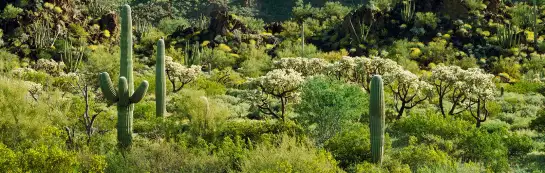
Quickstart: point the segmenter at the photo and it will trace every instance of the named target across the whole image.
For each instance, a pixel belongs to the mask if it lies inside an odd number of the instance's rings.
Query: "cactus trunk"
[[[166,113],[166,89],[165,68],[165,44],[163,39],[162,39],[158,41],[157,46],[156,72],[156,86],[155,90],[156,98],[156,116],[159,117],[164,117]]]
[[[134,104],[139,102],[144,96],[149,85],[147,81],[143,81],[138,88],[136,92],[134,92],[132,59],[132,35],[131,8],[127,5],[123,5],[121,13],[121,41],[120,72],[118,90],[116,91],[113,86],[108,73],[104,72],[100,74],[100,87],[106,98],[112,102],[117,102],[118,110],[117,135],[119,146],[124,149],[129,148],[132,143],[132,128]]]
[[[384,148],[385,119],[384,93],[383,88],[383,82],[381,76],[375,75],[371,81],[370,104],[369,108],[370,120],[371,147],[372,162],[377,164],[381,164],[383,156]]]

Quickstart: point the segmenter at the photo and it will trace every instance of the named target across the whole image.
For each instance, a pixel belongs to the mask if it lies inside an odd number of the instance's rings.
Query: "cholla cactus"
[[[369,92],[370,88],[369,86],[372,76],[377,75],[381,75],[383,78],[385,86],[392,82],[393,82],[395,74],[402,72],[403,68],[394,61],[377,57],[365,58],[367,57],[343,57],[343,59],[333,65],[331,74],[336,74],[339,78],[343,78],[347,79],[351,82],[357,83],[361,85],[365,90]]]
[[[414,107],[427,99],[430,95],[432,90],[432,86],[426,82],[422,80],[416,75],[408,71],[404,70],[393,75],[394,81],[389,87],[394,95],[395,105],[396,111],[398,112],[397,119],[400,119],[406,109],[410,109]]]
[[[441,111],[444,117],[446,117],[446,113],[444,102],[448,96],[455,96],[461,94],[461,90],[464,86],[464,82],[460,82],[460,78],[464,75],[460,75],[464,70],[458,66],[443,66],[441,65],[434,68],[431,75],[428,79],[428,82],[432,85],[434,90],[438,97],[438,101],[437,105]],[[453,111],[457,104],[453,104],[453,107],[450,109]],[[452,101],[454,99],[448,99]]]
[[[195,80],[201,74],[202,70],[201,71],[202,66],[193,65],[189,68],[179,63],[173,61],[172,57],[165,56],[165,62],[166,72],[168,79],[171,83],[173,88],[173,92],[175,93],[179,91],[187,84]],[[178,86],[177,86],[178,81],[182,85]]]
[[[277,69],[268,73],[264,76],[254,79],[249,80],[249,83],[257,87],[261,92],[265,94],[270,95],[280,100],[281,104],[281,114],[279,115],[270,108],[269,104],[265,104],[260,106],[261,109],[266,109],[266,113],[274,116],[285,121],[286,105],[287,107],[288,100],[297,100],[299,96],[298,90],[304,81],[304,77],[298,72],[292,69]]]
[[[35,67],[36,70],[40,71],[40,70],[45,72],[53,76],[60,76],[63,72],[64,67],[65,69],[65,64],[62,62],[57,62],[53,60],[43,59],[39,59],[36,64]]]
[[[326,60],[321,59],[317,58],[303,58],[299,57],[297,58],[283,58],[279,61],[275,61],[274,64],[276,68],[288,69],[292,69],[300,73],[304,76],[311,76],[325,73],[329,64]]]
[[[466,71],[463,79],[462,79],[465,83],[464,93],[466,94],[467,99],[462,102],[463,105],[468,108],[468,110],[475,119],[476,121],[476,126],[479,128],[482,122],[486,121],[489,113],[485,104],[489,101],[494,100],[496,93],[495,94],[496,89],[493,80],[494,76],[490,74],[484,73],[483,69],[477,68],[471,68]]]
[[[43,86],[40,84],[29,81],[24,81],[24,83],[28,89],[29,95],[37,102],[38,102],[38,98],[39,94],[43,91]]]

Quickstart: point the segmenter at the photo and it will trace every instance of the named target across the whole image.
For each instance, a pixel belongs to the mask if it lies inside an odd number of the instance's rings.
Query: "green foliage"
[[[241,66],[238,70],[243,74],[246,76],[251,77],[256,77],[261,76],[266,73],[264,72],[268,70],[269,70],[272,63],[271,60],[272,59],[266,52],[266,48],[264,47],[258,47],[251,45],[247,45],[247,47],[243,47],[242,49],[241,58],[243,61],[240,66]]]
[[[444,152],[434,147],[425,145],[409,145],[409,146],[402,148],[398,153],[394,154],[393,158],[398,158],[401,162],[410,165],[412,170],[417,170],[417,168],[425,166],[438,165],[450,165],[450,159],[448,155]]]
[[[530,128],[539,132],[545,132],[545,111],[540,111],[536,119],[532,120],[529,126]]]
[[[192,134],[209,137],[214,135],[218,129],[231,114],[225,103],[217,99],[207,97],[204,91],[194,90],[182,90],[179,94],[173,95],[167,106],[167,110],[177,117],[182,118],[186,118],[189,120],[190,130]]]
[[[502,139],[502,135],[498,133],[490,133],[483,130],[473,130],[470,134],[462,143],[461,148],[464,152],[462,155],[463,158],[473,161],[481,161],[488,164],[486,166],[487,170],[490,170],[496,172],[505,172],[509,170],[508,157],[508,148],[503,144]]]
[[[371,161],[370,135],[369,128],[361,124],[354,124],[345,130],[337,134],[330,139],[325,143],[324,147],[327,151],[331,152],[335,159],[339,162],[339,166],[343,168],[347,168],[351,165],[356,163],[360,163],[364,161]]]
[[[328,152],[314,148],[314,147],[299,143],[296,139],[284,136],[278,145],[272,144],[261,144],[256,146],[254,150],[249,152],[247,157],[244,158],[241,163],[241,172],[249,173],[254,172],[326,172],[330,173],[337,172],[342,172],[342,170],[336,166],[336,162]]]
[[[182,18],[170,19],[172,18],[165,18],[160,21],[158,26],[157,27],[158,29],[166,35],[170,35],[176,31],[180,29],[183,29],[188,27],[191,26],[189,22],[186,19]]]
[[[18,17],[23,11],[23,9],[16,7],[11,4],[7,4],[2,11],[3,11],[1,15],[0,16],[2,19],[7,20],[14,19]]]
[[[19,66],[19,57],[4,50],[0,50],[0,73],[7,73]]]
[[[280,58],[300,57],[311,58],[315,58],[319,55],[320,51],[317,48],[317,47],[311,44],[305,44],[304,50],[302,47],[300,41],[295,42],[289,41],[285,41],[281,43],[276,51],[276,52]]]
[[[434,14],[436,13],[430,12],[423,13],[421,12],[417,12],[416,15],[415,21],[415,25],[418,27],[428,27],[432,29],[436,29],[439,21],[440,21],[436,15]]]
[[[299,114],[298,120],[311,132],[315,138],[317,143],[321,144],[338,133],[342,131],[343,127],[348,123],[357,121],[365,111],[367,106],[366,94],[357,86],[344,84],[324,77],[316,77],[306,82],[302,87],[301,102],[295,107],[295,111]]]

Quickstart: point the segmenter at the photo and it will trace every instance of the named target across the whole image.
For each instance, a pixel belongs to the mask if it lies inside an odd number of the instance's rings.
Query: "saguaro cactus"
[[[370,123],[371,145],[371,149],[372,161],[377,164],[382,164],[382,158],[384,150],[384,144],[385,122],[385,114],[384,97],[383,82],[381,76],[377,75],[372,77],[371,84],[369,113],[370,115]]]
[[[117,136],[120,147],[125,148],[129,147],[132,142],[132,128],[134,104],[142,100],[146,92],[149,85],[147,81],[143,81],[139,86],[136,91],[134,91],[132,58],[132,29],[131,8],[127,5],[123,5],[121,13],[121,40],[120,73],[118,89],[117,91],[115,90],[108,73],[104,72],[100,73],[100,87],[106,98],[114,103],[117,102],[118,115],[117,128]]]
[[[165,68],[165,44],[163,39],[160,39],[157,43],[157,48],[156,69],[156,86],[155,90],[156,98],[156,116],[159,117],[163,117],[166,113],[166,89]]]

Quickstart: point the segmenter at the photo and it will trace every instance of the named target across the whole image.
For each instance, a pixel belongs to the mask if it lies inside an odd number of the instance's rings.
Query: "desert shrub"
[[[545,111],[542,110],[538,112],[537,118],[536,118],[533,120],[531,122],[529,126],[530,128],[539,132],[545,132]]]
[[[400,149],[397,153],[395,151],[392,157],[399,159],[403,163],[408,164],[412,170],[417,170],[417,168],[429,165],[448,165],[451,163],[450,158],[448,154],[434,147],[423,144],[417,145],[412,144],[408,146]]]
[[[271,65],[271,58],[266,52],[266,48],[264,47],[258,47],[250,45],[248,45],[247,48],[242,48],[241,58],[243,61],[240,66],[239,71],[246,76],[251,77],[257,77],[261,76],[267,71],[268,71]]]
[[[277,121],[249,120],[245,119],[236,119],[234,120],[226,121],[222,126],[219,132],[219,137],[229,137],[233,138],[239,136],[244,139],[247,139],[256,142],[261,142],[265,139],[265,134],[271,135],[282,134],[287,134],[291,136],[295,136],[299,134],[302,134],[299,126],[293,122],[284,123]]]
[[[436,13],[430,12],[423,13],[421,12],[417,12],[416,15],[415,21],[415,25],[419,27],[428,27],[432,29],[434,29],[436,28],[439,21],[438,17],[434,14]]]
[[[278,49],[276,50],[276,54],[281,58],[300,57],[313,58],[317,58],[320,52],[319,51],[316,46],[306,43],[303,51],[302,44],[300,41],[295,42],[291,41],[285,41],[280,44]]]
[[[218,81],[212,80],[210,78],[200,75],[202,76],[197,77],[197,78],[194,83],[191,83],[190,86],[196,89],[205,91],[207,95],[212,95],[210,96],[217,95],[222,95],[226,93],[226,87]]]
[[[201,136],[203,135],[207,135],[207,137],[212,137],[220,126],[224,123],[227,118],[231,115],[231,113],[227,106],[216,99],[207,97],[204,91],[200,90],[183,90],[179,93],[171,96],[170,100],[167,106],[167,111],[178,117],[185,118],[189,119],[190,129],[191,133]]]
[[[336,162],[328,152],[297,142],[295,138],[283,137],[281,142],[277,145],[272,144],[260,144],[255,147],[255,150],[250,151],[246,157],[241,162],[241,172],[339,172],[342,170],[336,166]]]
[[[214,155],[210,155],[206,152],[201,152],[197,150],[194,151],[185,147],[167,143],[144,143],[141,145],[133,146],[130,153],[123,156],[121,154],[112,152],[107,156],[108,166],[105,172],[181,172],[179,171],[188,172],[226,172],[229,170],[228,163],[224,160]]]
[[[470,132],[471,134],[464,138],[460,146],[460,150],[463,151],[462,158],[470,161],[487,163],[486,167],[488,171],[489,170],[496,172],[506,172],[509,170],[508,157],[508,149],[503,142],[501,133],[490,133],[484,130],[476,129]]]
[[[264,31],[265,22],[261,19],[257,18],[242,16],[237,16],[237,20],[238,18],[251,32],[260,33]]]
[[[507,147],[509,156],[514,157],[518,157],[523,156],[532,151],[535,147],[534,141],[529,137],[525,135],[521,135],[514,133],[512,133],[508,135],[508,136],[505,140],[505,144]]]
[[[76,159],[75,153],[70,152],[56,146],[39,145],[35,147],[25,150],[19,158],[24,172],[42,172],[40,171],[49,172],[72,172],[77,164]]]
[[[542,93],[544,89],[543,85],[541,83],[533,82],[525,80],[521,80],[513,84],[507,85],[505,88],[505,92],[513,92],[521,94],[530,93],[528,92]]]
[[[497,61],[493,63],[493,67],[492,72],[496,74],[505,73],[506,73],[512,78],[517,80],[521,78],[521,76],[520,72],[521,66],[517,60],[515,58],[511,57],[512,58],[501,58]]]
[[[23,9],[16,7],[11,4],[7,4],[2,11],[3,11],[1,15],[0,16],[3,19],[7,20],[17,18],[23,11]]]
[[[355,124],[355,125],[337,134],[325,142],[324,148],[328,151],[331,152],[335,159],[339,162],[339,166],[343,168],[348,168],[350,165],[360,163],[364,161],[370,161],[371,154],[370,151],[370,135],[369,128],[361,124]]]
[[[4,50],[0,50],[0,73],[6,73],[11,71],[19,66],[19,57]]]
[[[295,107],[295,111],[299,114],[298,120],[311,132],[315,138],[317,143],[321,145],[325,141],[341,131],[344,124],[352,122],[357,122],[367,109],[367,104],[366,95],[359,86],[343,84],[338,81],[329,79],[325,77],[316,77],[307,81],[302,87],[301,102]]]
[[[416,172],[419,173],[426,173],[447,172],[484,172],[482,164],[470,162],[468,163],[463,163],[455,162],[455,163],[444,165],[437,165],[431,164],[433,165],[427,165],[417,168]]]
[[[176,30],[183,29],[190,26],[190,24],[186,19],[182,18],[174,18],[176,19],[168,18],[164,18],[159,22],[158,29],[167,35],[170,35],[176,31]]]
[[[456,119],[452,120],[453,119],[444,118],[439,114],[431,112],[426,114],[415,114],[404,118],[399,121],[395,122],[392,128],[392,132],[401,134],[409,136],[416,136],[419,140],[424,139],[425,135],[436,135],[441,137],[445,139],[451,139],[462,138],[468,134],[467,129],[471,129],[471,123],[466,121]]]

